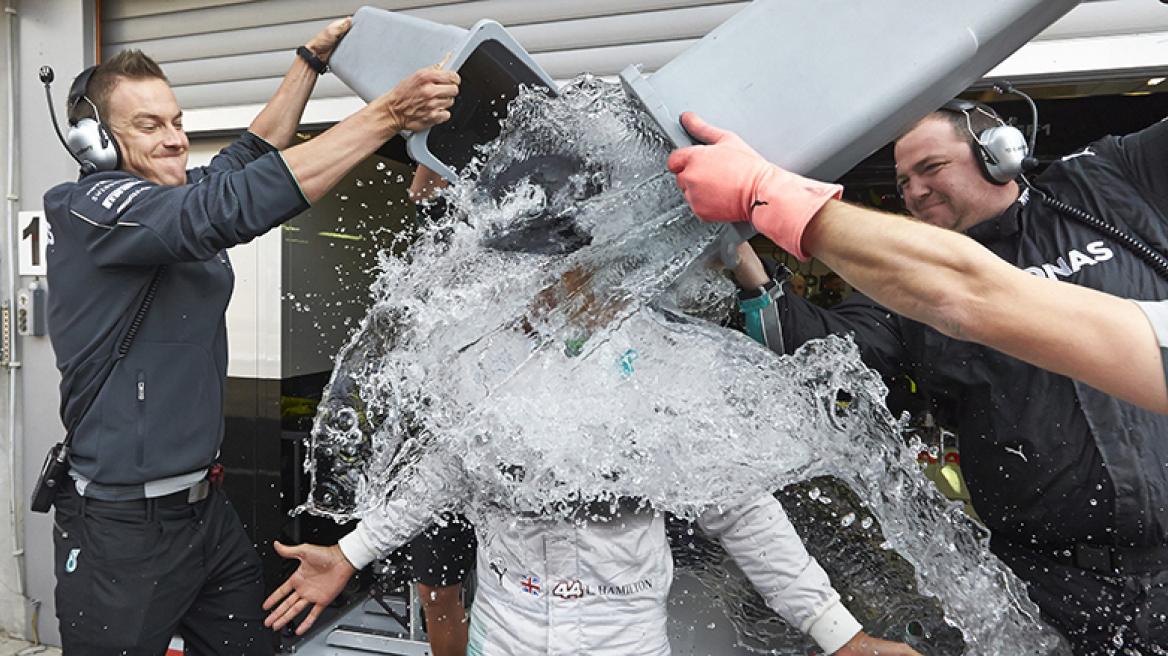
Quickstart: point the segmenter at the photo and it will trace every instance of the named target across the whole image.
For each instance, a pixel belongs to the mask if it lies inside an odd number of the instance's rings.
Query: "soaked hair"
[[[89,81],[84,95],[96,106],[102,120],[108,120],[109,110],[109,98],[117,84],[123,79],[159,79],[169,84],[169,80],[155,61],[136,48],[122,51],[97,67]],[[80,101],[74,103],[69,112],[70,120],[75,121],[84,118],[95,118],[90,103]]]

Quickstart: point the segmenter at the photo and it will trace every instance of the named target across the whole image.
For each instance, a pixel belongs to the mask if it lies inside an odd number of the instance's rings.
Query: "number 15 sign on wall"
[[[52,232],[42,211],[20,211],[18,215],[18,221],[20,245],[19,250],[19,274],[26,276],[43,276],[47,274],[46,258],[47,248],[52,242]]]

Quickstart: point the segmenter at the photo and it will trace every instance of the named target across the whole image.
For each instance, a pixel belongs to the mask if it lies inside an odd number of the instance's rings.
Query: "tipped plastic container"
[[[452,181],[473,159],[476,145],[487,143],[497,137],[509,102],[517,96],[521,85],[546,87],[553,95],[557,90],[554,82],[499,23],[484,19],[469,30],[370,7],[363,7],[354,14],[352,27],[329,60],[333,73],[367,102],[389,91],[417,70],[444,62],[444,68],[459,72],[462,81],[449,121],[407,136],[407,149],[413,159]]]

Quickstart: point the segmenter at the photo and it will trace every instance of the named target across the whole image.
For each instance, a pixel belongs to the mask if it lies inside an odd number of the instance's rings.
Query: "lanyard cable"
[[[1115,240],[1122,246],[1135,255],[1151,268],[1161,278],[1168,283],[1168,259],[1126,232],[1111,224],[1099,219],[1087,212],[1050,196],[1035,186],[1030,185],[1030,189],[1035,192],[1043,204],[1092,228],[1098,232]]]
[[[1096,217],[1085,211],[1054,198],[1030,182],[1023,173],[1019,177],[1026,186],[1035,193],[1043,204],[1094,229],[1105,236],[1110,237],[1149,266],[1161,278],[1168,283],[1168,259],[1121,229]],[[1030,96],[1014,87],[1007,80],[994,85],[994,89],[999,93],[1011,92],[1023,98],[1028,102],[1032,115],[1032,129],[1028,146],[1027,156],[1035,156],[1035,144],[1038,127],[1038,112],[1036,104]]]

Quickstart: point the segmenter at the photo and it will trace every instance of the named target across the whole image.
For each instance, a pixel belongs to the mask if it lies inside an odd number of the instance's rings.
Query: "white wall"
[[[20,504],[15,493],[19,493],[19,478],[14,471],[18,459],[19,433],[14,426],[16,393],[20,377],[20,369],[0,366],[0,426],[4,427],[0,432],[0,516],[6,517],[9,521],[0,521],[0,629],[19,631],[25,624],[26,610],[22,595],[23,559],[14,552],[19,551]],[[11,105],[15,97],[5,83],[0,89],[0,175],[6,193],[14,182],[16,168],[9,166],[13,138],[8,121],[16,119],[14,109]],[[9,29],[16,25],[10,18],[0,19],[0,65],[5,72],[2,78],[7,82],[12,59],[10,45],[15,42]],[[3,285],[0,297],[11,308],[14,266],[10,261],[10,251],[6,250],[0,256],[0,263],[4,272],[0,277]],[[15,203],[3,202],[6,226],[14,225]],[[19,352],[13,354],[12,360],[19,360]]]

